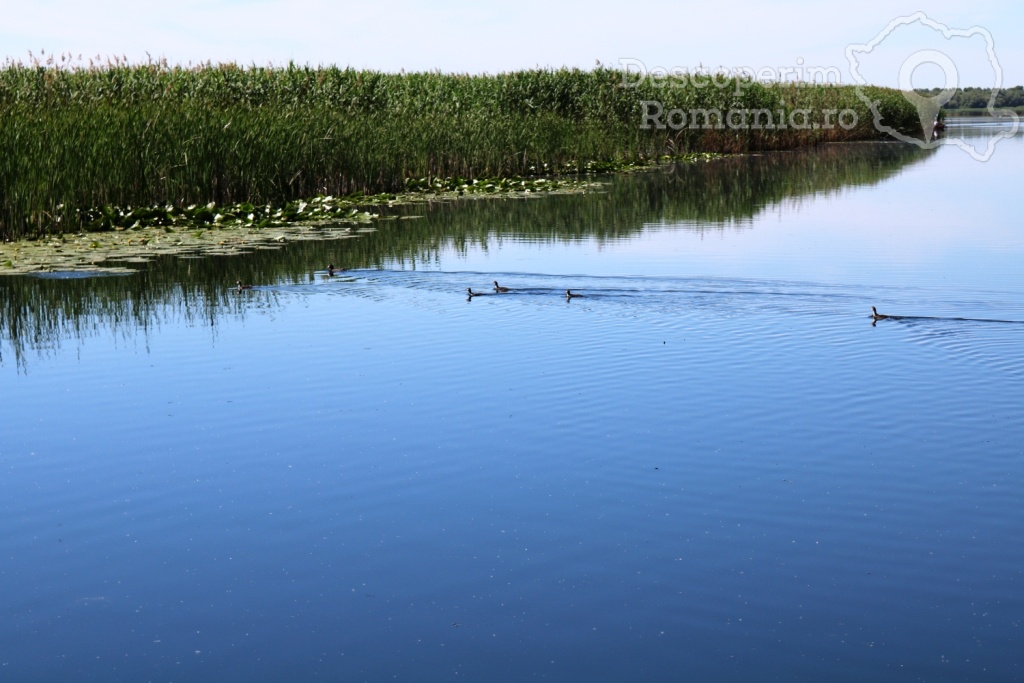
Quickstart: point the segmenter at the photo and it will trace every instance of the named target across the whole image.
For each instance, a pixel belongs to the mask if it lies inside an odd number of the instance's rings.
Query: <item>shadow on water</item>
[[[801,151],[732,157],[707,163],[669,167],[657,171],[608,177],[600,192],[521,199],[492,199],[434,202],[387,209],[375,230],[347,240],[292,243],[240,256],[212,256],[204,258],[157,256],[145,263],[127,263],[136,274],[99,277],[64,277],[54,274],[0,278],[0,363],[5,362],[4,345],[19,367],[25,368],[27,351],[52,352],[64,338],[83,338],[108,328],[121,335],[146,334],[150,328],[173,320],[213,326],[220,315],[244,315],[249,307],[277,305],[275,291],[260,285],[304,285],[326,275],[317,271],[331,262],[344,269],[360,271],[387,268],[411,269],[438,262],[441,254],[452,250],[463,253],[503,237],[542,242],[571,242],[589,238],[599,244],[634,237],[649,229],[670,224],[679,229],[706,232],[748,228],[753,218],[774,204],[836,192],[844,188],[879,183],[933,153],[913,146],[889,143],[832,144]],[[236,281],[255,284],[255,289],[237,292]],[[402,220],[415,215],[422,220]]]

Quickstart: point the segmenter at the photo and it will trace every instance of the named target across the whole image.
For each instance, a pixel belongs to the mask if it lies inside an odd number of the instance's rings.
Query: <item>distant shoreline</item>
[[[972,108],[941,109],[942,113],[946,116],[963,117],[986,117],[991,116],[991,112],[986,108]],[[1024,105],[1017,107],[1012,107],[996,108],[997,112],[1009,110],[1020,116],[1024,116]]]

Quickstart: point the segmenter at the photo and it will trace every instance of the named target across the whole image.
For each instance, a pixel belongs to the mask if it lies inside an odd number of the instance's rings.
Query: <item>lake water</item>
[[[1024,679],[1024,234],[1017,197],[1024,145],[1017,135],[983,164],[953,146],[927,151],[891,144],[833,146],[607,179],[604,192],[526,200],[486,200],[395,209],[418,220],[381,220],[377,231],[346,240],[296,243],[239,257],[153,260],[131,276],[0,279],[0,679],[15,681],[524,681],[1007,681]],[[981,122],[949,131],[982,142],[998,125]],[[494,279],[513,291],[466,299],[466,287],[490,293]],[[330,279],[320,269],[330,260],[350,270]],[[256,284],[252,291],[231,291],[238,277]],[[870,306],[897,317],[871,323]]]

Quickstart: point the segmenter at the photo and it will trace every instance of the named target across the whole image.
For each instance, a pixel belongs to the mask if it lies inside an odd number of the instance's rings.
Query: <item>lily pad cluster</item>
[[[0,244],[0,275],[52,271],[129,272],[125,264],[143,262],[154,255],[172,254],[184,257],[243,254],[255,249],[275,249],[290,241],[344,239],[375,230],[371,224],[382,216],[373,207],[403,205],[465,197],[528,196],[532,193],[579,192],[596,185],[577,179],[554,180],[541,178],[470,181],[458,178],[412,180],[410,191],[400,194],[353,194],[342,197],[322,195],[277,206],[240,203],[223,207],[212,203],[195,206],[104,207],[80,211],[87,231]]]
[[[690,153],[666,154],[650,158],[646,158],[641,155],[637,161],[613,160],[589,160],[584,162],[570,161],[563,163],[556,169],[551,169],[548,164],[544,164],[539,168],[531,166],[531,171],[540,173],[579,174],[597,174],[627,172],[639,170],[648,170],[655,166],[677,163],[692,163],[710,161],[728,156],[722,153],[710,152],[692,152]]]
[[[575,179],[567,178],[534,177],[526,178],[518,177],[486,179],[468,179],[460,177],[431,177],[427,178],[409,178],[405,182],[407,192],[426,194],[435,193],[480,194],[491,195],[542,192],[550,192],[556,190],[578,190],[584,188],[588,183]]]
[[[466,179],[459,177],[408,178],[404,194],[367,194],[360,192],[340,197],[322,195],[290,202],[277,206],[270,204],[259,205],[246,202],[229,205],[206,204],[181,207],[166,205],[131,207],[108,206],[80,210],[81,223],[88,233],[156,227],[177,228],[209,228],[227,226],[245,226],[257,228],[275,227],[298,223],[313,223],[329,221],[366,222],[378,217],[364,207],[411,203],[428,199],[433,195],[470,194],[494,195],[562,191],[578,191],[593,184],[573,178],[524,178]]]
[[[0,243],[0,276],[44,272],[134,273],[133,265],[144,263],[156,256],[173,255],[182,258],[199,258],[216,255],[240,255],[266,249],[279,249],[292,242],[332,240],[353,238],[376,229],[366,220],[351,221],[338,220],[330,222],[298,223],[261,229],[250,225],[232,223],[214,227],[202,228],[141,227],[104,232],[71,234],[37,240]]]
[[[531,175],[527,177],[479,178],[470,179],[459,177],[426,177],[405,179],[406,192],[428,193],[486,194],[548,192],[559,190],[579,191],[593,185],[592,181],[580,179],[574,176],[612,173],[651,169],[655,166],[674,163],[693,163],[723,158],[724,154],[709,152],[665,155],[635,162],[621,160],[603,161],[569,161],[555,166],[545,163],[528,167]]]
[[[245,202],[221,207],[214,203],[181,207],[170,205],[158,205],[143,207],[119,207],[111,206],[79,210],[82,225],[90,232],[158,227],[208,227],[234,225],[261,228],[278,226],[299,222],[315,222],[331,220],[370,221],[375,215],[355,207],[357,203],[379,203],[379,198],[359,196],[343,198],[321,196],[289,202],[281,206],[257,205]]]

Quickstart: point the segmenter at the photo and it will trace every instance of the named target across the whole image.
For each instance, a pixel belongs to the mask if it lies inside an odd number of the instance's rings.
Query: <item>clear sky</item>
[[[826,70],[845,84],[857,82],[846,51],[850,44],[875,45],[857,54],[857,72],[867,82],[897,87],[902,67],[914,87],[994,86],[1000,69],[1003,87],[1024,84],[1024,4],[1017,0],[984,1],[930,0],[926,16],[941,26],[962,30],[978,27],[985,31],[948,38],[919,22],[885,30],[893,21],[921,10],[920,0],[863,0],[848,2],[733,0],[721,3],[650,0],[639,2],[520,0],[514,3],[449,0],[418,4],[405,0],[332,2],[328,0],[37,0],[0,0],[0,55],[27,62],[30,52],[88,57],[124,55],[132,62],[145,62],[148,55],[181,64],[230,61],[243,64],[330,64],[387,71],[497,72],[538,67],[593,67],[597,61],[617,67],[627,59],[637,73],[658,69],[743,68],[766,77],[773,73],[790,79],[797,68]]]

